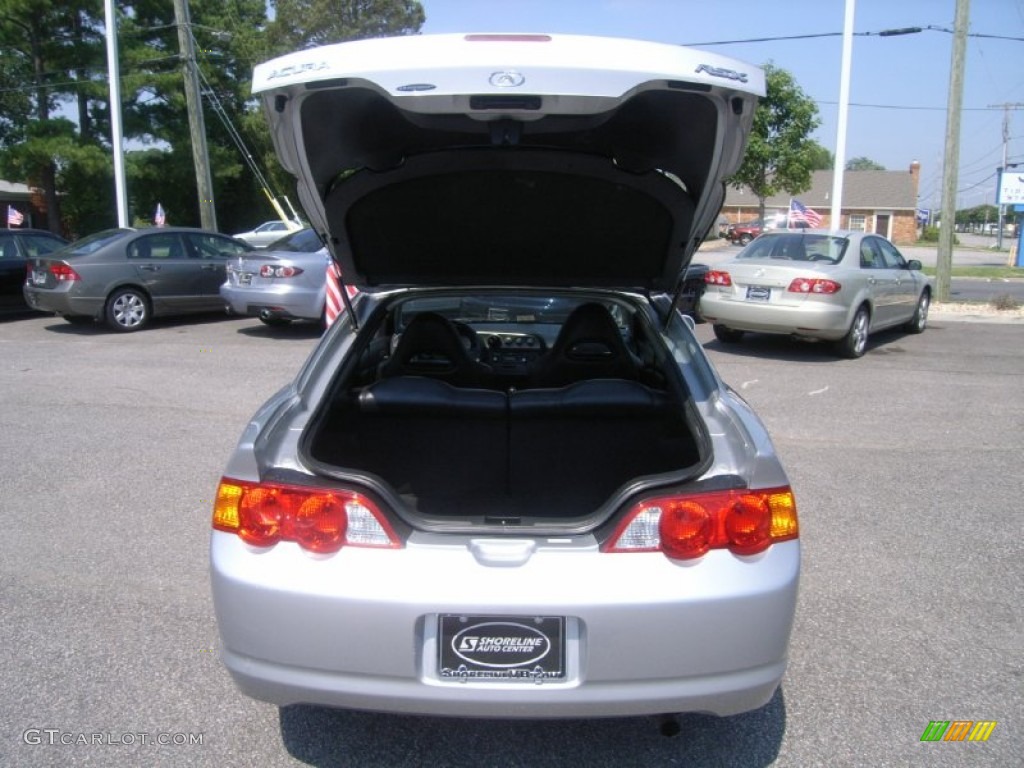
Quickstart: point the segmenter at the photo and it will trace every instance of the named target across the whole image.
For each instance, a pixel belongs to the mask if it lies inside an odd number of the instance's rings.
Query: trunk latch
[[[481,565],[493,567],[513,567],[520,566],[526,563],[536,550],[536,542],[527,540],[472,539],[469,544],[469,548],[472,554]]]

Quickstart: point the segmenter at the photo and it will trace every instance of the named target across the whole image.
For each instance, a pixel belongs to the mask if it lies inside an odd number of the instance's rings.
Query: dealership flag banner
[[[338,265],[331,258],[328,262],[326,273],[327,283],[325,306],[325,322],[327,327],[331,326],[337,318],[344,310],[341,292],[341,274]],[[346,285],[345,290],[350,299],[354,297],[358,291],[355,287]]]
[[[22,225],[24,221],[24,214],[8,204],[7,215],[7,227],[17,227]]]
[[[795,199],[791,199],[789,214],[789,227],[796,223],[803,223],[812,228],[819,227],[822,221],[822,216],[812,209],[808,208]]]
[[[158,202],[154,218],[154,225],[157,227],[162,227],[166,226],[166,214],[161,204]]]

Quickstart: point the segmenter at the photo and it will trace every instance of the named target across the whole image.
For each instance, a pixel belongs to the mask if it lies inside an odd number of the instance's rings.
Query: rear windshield
[[[267,250],[276,251],[313,253],[321,249],[323,244],[318,234],[311,228],[289,234],[282,238],[275,241],[268,246]]]
[[[807,234],[795,232],[783,234],[763,236],[755,240],[737,255],[736,259],[766,260],[811,261],[821,264],[837,264],[842,260],[848,240],[843,237],[824,234]]]
[[[87,236],[76,241],[65,247],[61,255],[65,258],[90,254],[104,247],[109,243],[119,239],[132,232],[132,230],[124,229],[112,229],[98,232]]]
[[[421,312],[439,313],[450,320],[468,323],[529,324],[562,323],[579,304],[584,303],[584,299],[529,294],[516,296],[483,294],[478,296],[436,296],[405,301],[401,306],[399,326],[404,328],[415,315]],[[614,318],[618,319],[618,307],[610,303],[609,308]]]

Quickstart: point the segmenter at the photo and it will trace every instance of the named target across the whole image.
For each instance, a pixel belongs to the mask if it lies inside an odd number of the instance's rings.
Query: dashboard
[[[547,351],[547,345],[543,337],[538,334],[532,333],[501,331],[476,331],[483,350],[482,359],[493,367],[496,373],[514,376],[527,374],[531,365]]]

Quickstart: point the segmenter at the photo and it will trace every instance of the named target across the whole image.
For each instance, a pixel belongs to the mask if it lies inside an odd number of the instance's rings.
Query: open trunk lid
[[[738,168],[764,78],[761,69],[710,53],[673,46],[622,39],[526,34],[416,35],[345,43],[289,54],[256,67],[252,91],[262,97],[279,159],[297,178],[301,205],[315,228],[323,233],[348,282],[361,287],[472,285],[614,287],[650,291],[671,291],[704,235],[714,223],[724,197],[723,180]]]

